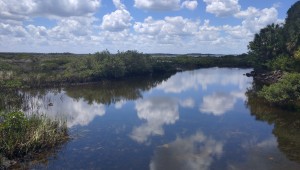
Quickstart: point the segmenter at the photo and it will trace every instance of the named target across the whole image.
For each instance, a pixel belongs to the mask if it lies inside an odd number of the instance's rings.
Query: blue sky
[[[247,45],[253,38],[254,34],[267,25],[273,23],[283,23],[288,9],[297,0],[173,0],[21,0],[0,0],[0,52],[57,52],[92,53],[107,49],[112,52],[130,50],[136,50],[147,53],[206,53],[235,54],[247,52]]]

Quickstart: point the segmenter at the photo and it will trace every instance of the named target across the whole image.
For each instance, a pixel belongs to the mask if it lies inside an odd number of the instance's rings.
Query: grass
[[[38,153],[44,151],[48,149],[52,149],[68,140],[67,126],[65,121],[57,120],[53,120],[48,118],[44,115],[35,115],[27,116],[21,112],[12,112],[8,113],[0,113],[0,155],[9,159],[16,159],[21,158],[29,154],[34,153]]]

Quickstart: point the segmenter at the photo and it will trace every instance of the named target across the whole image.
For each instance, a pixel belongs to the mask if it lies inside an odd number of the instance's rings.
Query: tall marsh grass
[[[10,159],[20,158],[28,154],[41,152],[45,150],[54,148],[58,145],[62,144],[68,140],[68,130],[66,121],[58,120],[60,119],[54,120],[48,118],[44,115],[37,114],[28,116],[21,112],[11,112],[9,113],[0,113],[0,157],[3,156]]]

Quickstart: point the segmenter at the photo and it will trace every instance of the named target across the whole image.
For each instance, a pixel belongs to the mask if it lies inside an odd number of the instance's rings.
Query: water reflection
[[[227,112],[233,109],[234,106],[238,99],[242,99],[244,102],[246,98],[243,92],[231,92],[229,95],[228,93],[216,92],[211,95],[205,96],[203,97],[203,101],[199,108],[200,112],[212,114],[216,116],[222,115]]]
[[[150,164],[150,169],[153,170],[197,170],[202,169],[200,170],[205,170],[209,169],[214,160],[219,158],[223,152],[223,143],[215,140],[211,137],[206,137],[202,132],[198,132],[190,137],[183,138],[179,137],[174,141],[168,144],[161,146],[157,147],[153,158]]]
[[[250,90],[244,94],[251,85],[252,79],[242,75],[250,69],[237,69],[211,68],[179,73],[171,77],[148,78],[140,78],[129,80],[111,81],[105,81],[97,84],[68,87],[59,89],[23,91],[19,93],[25,100],[12,100],[8,102],[0,99],[0,104],[5,105],[10,102],[15,103],[26,102],[26,105],[20,107],[31,112],[42,112],[54,117],[58,115],[69,119],[69,127],[76,127],[70,129],[71,134],[76,136],[58,155],[56,159],[49,159],[48,169],[142,169],[236,169],[287,169],[299,169],[300,156],[300,114],[292,111],[280,110],[268,105],[255,96],[251,95]]]
[[[139,126],[134,128],[130,136],[134,140],[140,143],[148,142],[149,137],[159,135],[161,136],[164,135],[164,131],[163,126],[173,124],[179,119],[179,106],[186,108],[193,108],[195,104],[194,100],[191,98],[180,100],[175,98],[164,96],[156,96],[145,99],[141,99],[135,102],[135,108],[137,112],[138,118],[147,121]]]
[[[278,144],[275,138],[271,136],[271,138],[258,142],[254,140],[255,141],[244,143],[242,144],[243,150],[245,150],[247,154],[245,156],[245,160],[240,162],[230,162],[227,169],[232,170],[238,169],[249,170],[263,170],[270,169],[274,170],[291,169],[300,169],[299,164],[296,163],[288,160],[285,155],[281,153],[278,149]]]
[[[71,97],[75,99],[84,99],[87,103],[92,104],[93,102],[108,105],[118,103],[117,107],[121,107],[123,102],[129,100],[136,100],[142,97],[142,93],[149,90],[154,87],[155,87],[163,81],[168,79],[171,75],[159,75],[161,76],[156,76],[144,78],[142,77],[123,80],[119,80],[103,81],[96,84],[91,85],[75,86],[66,88],[66,94]]]
[[[138,117],[143,120],[146,120],[146,123],[142,124],[141,126],[137,127],[134,128],[132,133],[130,134],[131,138],[140,143],[147,141],[148,137],[152,135],[162,135],[164,134],[163,125],[174,124],[179,118],[178,106],[178,102],[174,99],[169,97],[151,97],[151,98],[139,100],[136,103],[135,109],[136,109]]]
[[[160,85],[156,88],[162,90],[166,93],[181,93],[190,89],[198,90],[200,86],[202,88],[201,89],[205,91],[210,86],[216,84],[223,86],[229,85],[233,85],[238,87],[240,89],[245,89],[251,85],[252,79],[242,75],[247,72],[250,72],[251,70],[234,69],[222,68],[207,68],[209,69],[204,69],[185,72],[179,73],[173,76],[167,81],[165,81]]]
[[[67,96],[65,90],[59,93],[55,93],[50,91],[44,96],[39,98],[40,95],[31,96],[28,106],[30,109],[26,112],[39,113],[48,113],[46,115],[54,118],[58,116],[68,119],[68,127],[79,125],[83,126],[89,124],[97,116],[103,116],[105,113],[105,105],[96,103],[96,102],[89,103],[82,99],[74,99]]]
[[[248,98],[248,102],[246,103],[250,110],[252,115],[258,120],[267,122],[274,125],[273,134],[277,137],[278,147],[290,160],[296,161],[300,163],[300,132],[299,134],[300,128],[300,115],[298,111],[293,108],[280,108],[275,106],[271,106],[262,99],[257,97],[252,90],[248,90],[246,94],[247,94]]]

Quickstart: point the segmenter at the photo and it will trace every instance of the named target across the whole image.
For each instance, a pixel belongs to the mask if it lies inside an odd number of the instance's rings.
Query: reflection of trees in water
[[[40,99],[44,104],[46,108],[49,103],[51,103],[53,99],[47,98],[48,93],[58,94],[62,92],[62,89],[64,89],[69,97],[76,99],[76,100],[83,99],[90,104],[94,102],[104,104],[110,104],[115,103],[119,101],[126,100],[135,100],[142,97],[142,92],[149,90],[164,81],[168,79],[171,75],[163,75],[159,76],[154,76],[134,78],[127,79],[121,80],[113,80],[111,81],[107,80],[93,84],[83,85],[71,86],[64,88],[46,88],[36,89],[18,90],[0,91],[0,111],[3,110],[7,111],[24,109],[24,111],[32,109],[33,106],[39,107],[40,103],[34,103],[39,101],[33,99]]]
[[[300,113],[295,110],[281,108],[274,106],[270,105],[260,98],[256,96],[253,90],[248,90],[246,94],[248,96],[248,100],[246,104],[250,110],[252,115],[258,120],[265,121],[270,124],[274,124],[273,134],[277,137],[278,147],[290,160],[300,162]]]
[[[126,100],[135,100],[142,97],[142,92],[149,90],[159,84],[163,81],[168,79],[170,75],[166,75],[162,76],[133,78],[124,80],[104,81],[95,84],[80,86],[75,86],[66,88],[65,90],[68,96],[78,100],[82,98],[90,104],[94,102],[99,103],[106,104],[110,104],[115,103],[119,101]]]

